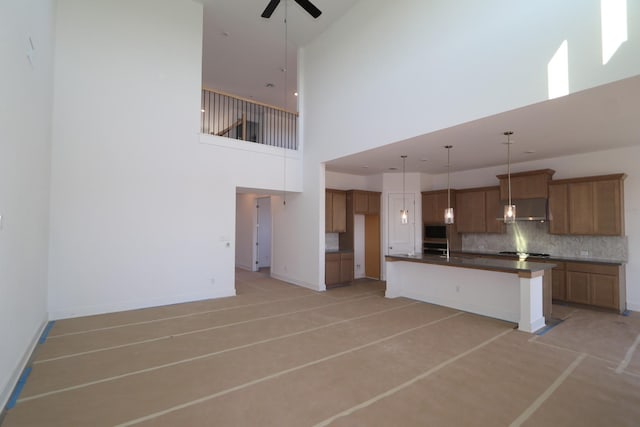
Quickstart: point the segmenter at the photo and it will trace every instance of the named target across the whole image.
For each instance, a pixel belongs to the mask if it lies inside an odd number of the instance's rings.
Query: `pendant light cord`
[[[509,206],[513,205],[512,204],[511,191],[511,182],[510,171],[511,173],[510,164],[510,145],[511,145],[510,141],[510,137],[511,133],[507,131],[508,142],[507,140],[508,152],[508,184],[509,202]]]
[[[448,206],[446,207],[450,208],[451,206],[450,193],[450,152],[451,146],[447,146],[448,155],[447,162],[447,184],[448,194],[447,192],[448,198]]]
[[[407,212],[406,211],[405,188],[405,171],[406,155],[404,155],[402,156],[403,160],[403,211]]]
[[[285,113],[287,110],[287,76],[288,54],[288,45],[287,47],[288,37],[287,10],[288,1],[285,0],[284,5],[284,63],[283,70],[284,76],[283,95],[284,107]],[[287,194],[286,189],[287,167],[287,156],[286,149],[283,145],[283,205],[286,206],[286,196]]]

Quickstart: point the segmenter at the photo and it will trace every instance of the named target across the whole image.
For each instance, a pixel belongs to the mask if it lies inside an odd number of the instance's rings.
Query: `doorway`
[[[260,197],[256,199],[257,216],[256,227],[256,265],[257,269],[264,268],[270,268],[271,264],[271,231],[272,226],[271,211],[271,201],[270,197]]]

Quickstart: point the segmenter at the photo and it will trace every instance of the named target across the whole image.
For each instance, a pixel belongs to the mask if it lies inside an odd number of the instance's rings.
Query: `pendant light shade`
[[[447,148],[447,201],[448,199],[447,207],[444,212],[444,224],[454,224],[454,210],[451,206],[450,183],[450,150],[452,147],[452,145],[448,145],[443,148]]]
[[[407,156],[406,155],[402,155],[401,157],[403,162],[403,207],[400,212],[401,214],[400,219],[401,217],[401,224],[408,224],[408,210],[406,209],[405,190],[405,176],[406,168],[405,170]]]
[[[504,223],[514,223],[516,218],[516,205],[512,204],[511,191],[510,160],[511,158],[510,153],[510,149],[511,143],[510,138],[513,133],[512,131],[507,131],[503,134],[508,137],[506,143],[507,147],[508,161],[508,172],[507,176],[508,180],[508,205],[504,205]]]

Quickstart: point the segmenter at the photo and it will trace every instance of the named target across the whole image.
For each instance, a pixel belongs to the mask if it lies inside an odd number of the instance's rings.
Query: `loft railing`
[[[202,108],[201,133],[220,136],[283,148],[297,150],[298,146],[297,135],[297,114],[274,107],[210,90],[202,89]]]

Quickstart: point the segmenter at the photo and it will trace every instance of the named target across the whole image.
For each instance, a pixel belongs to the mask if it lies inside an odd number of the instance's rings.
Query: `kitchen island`
[[[418,255],[386,255],[387,287],[385,296],[389,298],[406,297],[517,323],[520,330],[532,333],[545,326],[543,288],[543,279],[545,271],[553,269],[554,264],[511,260],[479,258],[470,256],[453,256],[448,259],[437,255]]]

